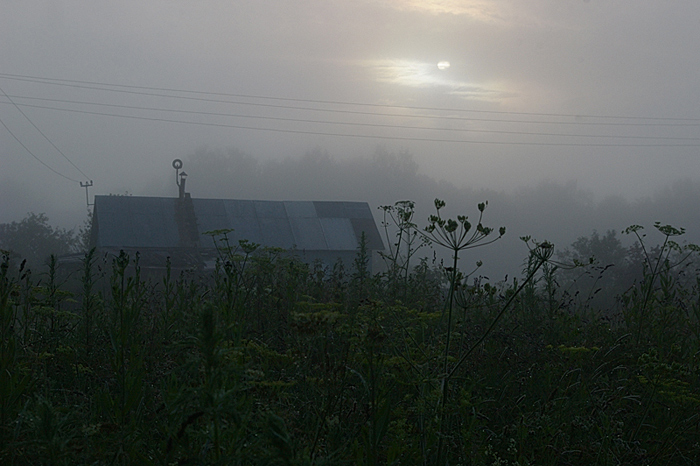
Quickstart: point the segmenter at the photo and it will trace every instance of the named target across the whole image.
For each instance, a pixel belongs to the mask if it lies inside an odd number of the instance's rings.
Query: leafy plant
[[[693,244],[681,245],[672,239],[683,235],[686,230],[657,222],[654,226],[663,236],[663,241],[657,251],[652,254],[645,243],[645,235],[641,233],[643,227],[639,225],[633,225],[627,228],[623,233],[635,235],[643,253],[643,277],[638,287],[632,288],[624,298],[626,306],[625,316],[629,327],[635,327],[636,343],[640,344],[650,319],[649,310],[652,306],[657,305],[657,310],[661,311],[665,310],[673,311],[676,280],[671,272],[686,263],[691,256],[700,252],[700,247]],[[672,317],[661,312],[652,317],[666,319]]]
[[[525,237],[530,251],[516,277],[493,284],[464,268],[465,250],[495,241],[503,234],[480,224],[486,204],[479,205],[479,219],[472,224],[464,217],[443,219],[444,203],[438,201],[426,231],[410,225],[415,247],[429,239],[451,254],[446,268],[407,252],[405,230],[395,273],[370,274],[362,245],[351,268],[304,264],[280,250],[261,248],[246,242],[229,244],[221,231],[219,263],[214,272],[172,274],[167,266],[162,277],[145,279],[136,256],[99,257],[88,251],[78,273],[67,273],[59,260],[44,273],[30,273],[26,265],[12,266],[6,256],[0,267],[0,462],[11,464],[271,464],[301,466],[341,464],[480,465],[699,464],[700,454],[697,431],[700,384],[700,279],[694,267],[694,247],[674,243],[679,230],[656,226],[667,242],[652,246],[637,229],[639,245],[626,249],[630,262],[643,258],[646,272],[615,307],[598,309],[601,301],[571,299],[558,285],[564,263],[552,261],[554,246]],[[595,286],[606,287],[612,275],[605,273]]]

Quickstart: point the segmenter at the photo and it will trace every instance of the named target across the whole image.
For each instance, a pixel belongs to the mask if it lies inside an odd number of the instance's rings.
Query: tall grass
[[[367,253],[361,249],[354,264],[331,267],[303,264],[286,255],[248,243],[229,244],[225,232],[217,232],[222,254],[213,274],[175,274],[166,263],[161,277],[142,277],[138,256],[99,257],[94,250],[86,254],[81,270],[66,275],[57,262],[40,278],[4,259],[0,268],[0,460],[4,464],[242,464],[484,465],[699,464],[700,452],[700,280],[688,266],[696,248],[679,246],[670,239],[678,230],[661,229],[661,248],[647,254],[648,267],[614,309],[595,312],[569,299],[559,287],[550,243],[534,244],[520,278],[494,284],[461,269],[461,255],[472,246],[498,238],[478,220],[473,228],[464,217],[443,221],[438,212],[422,233],[411,225],[410,206],[402,204],[402,225],[387,272],[373,275],[367,270]],[[407,247],[402,241],[425,234],[452,251],[450,267],[409,260],[417,243]]]

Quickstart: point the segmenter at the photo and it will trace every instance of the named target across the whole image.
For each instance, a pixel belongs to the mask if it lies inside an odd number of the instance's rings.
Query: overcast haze
[[[225,1],[122,1],[116,2],[0,0],[0,119],[7,128],[0,125],[0,223],[19,219],[29,211],[48,213],[52,220],[79,219],[84,214],[85,196],[77,181],[94,180],[93,194],[121,193],[173,195],[171,159],[189,157],[203,147],[226,151],[233,148],[261,161],[279,160],[319,150],[338,162],[370,156],[380,148],[391,153],[411,153],[420,174],[461,187],[517,193],[545,182],[567,183],[600,199],[611,194],[631,199],[654,194],[680,179],[698,183],[700,136],[700,53],[700,2],[693,0],[487,1],[388,0],[380,1],[287,0]],[[318,191],[306,190],[306,196],[322,199],[335,196],[320,184]],[[406,187],[386,202],[412,197],[411,185]],[[290,198],[277,185],[269,197]],[[188,186],[197,198],[195,187],[209,181],[192,179]]]

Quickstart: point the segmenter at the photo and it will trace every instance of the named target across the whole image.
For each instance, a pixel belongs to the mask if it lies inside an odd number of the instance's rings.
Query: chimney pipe
[[[179,174],[180,180],[178,184],[179,190],[179,197],[180,199],[184,198],[186,193],[185,191],[185,187],[187,174],[183,171],[183,172]]]

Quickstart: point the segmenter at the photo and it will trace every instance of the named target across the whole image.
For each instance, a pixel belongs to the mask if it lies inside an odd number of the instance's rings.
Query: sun
[[[450,63],[447,61],[439,61],[437,64],[437,68],[440,70],[445,70],[449,68],[450,67]]]

